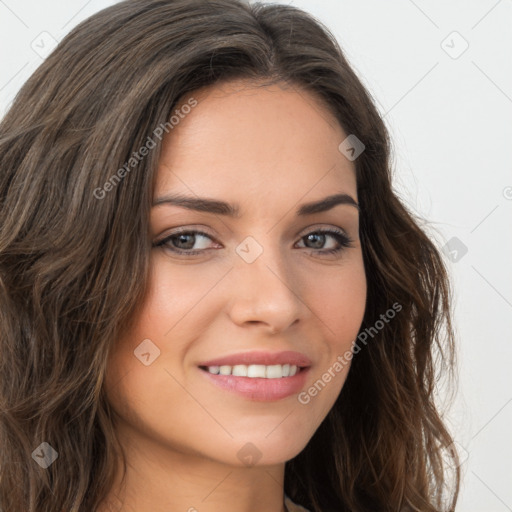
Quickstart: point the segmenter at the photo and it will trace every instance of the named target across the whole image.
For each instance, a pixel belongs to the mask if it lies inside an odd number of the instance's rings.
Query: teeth
[[[231,366],[227,365],[206,367],[208,372],[214,374],[240,376],[252,378],[266,378],[271,379],[276,378],[289,377],[294,376],[297,372],[299,368],[295,365],[285,364],[283,365],[237,365]]]
[[[218,372],[222,375],[230,375],[231,373],[231,368],[228,366],[220,366],[220,372]]]
[[[248,371],[248,367],[244,365],[236,365],[231,368],[231,367],[227,366],[224,368],[227,368],[229,372],[228,375],[231,374],[235,376],[247,376]]]

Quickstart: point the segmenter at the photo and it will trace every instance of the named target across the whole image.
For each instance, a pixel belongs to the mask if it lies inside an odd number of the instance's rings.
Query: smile
[[[268,365],[259,365],[257,364],[247,365],[240,364],[232,366],[227,365],[202,367],[210,373],[216,375],[231,375],[240,377],[257,378],[274,379],[286,377],[291,377],[295,375],[299,369],[297,365],[284,364]]]

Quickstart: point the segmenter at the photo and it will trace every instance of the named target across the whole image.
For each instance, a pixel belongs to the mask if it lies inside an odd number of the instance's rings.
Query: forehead
[[[182,111],[179,120],[164,138],[155,187],[155,196],[171,191],[243,199],[246,193],[274,200],[289,196],[298,199],[314,189],[320,193],[344,190],[355,195],[356,181],[354,164],[341,154],[337,147],[347,137],[335,117],[315,96],[295,86],[280,84],[260,86],[244,81],[234,81],[202,89],[185,96],[175,108],[175,112],[192,99],[197,102],[193,108]]]

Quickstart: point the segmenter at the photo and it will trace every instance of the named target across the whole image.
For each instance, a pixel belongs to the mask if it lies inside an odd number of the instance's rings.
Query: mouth
[[[198,365],[201,375],[214,386],[228,392],[242,397],[248,400],[265,402],[282,400],[298,393],[304,388],[312,363],[305,355],[295,352],[268,353],[256,352],[234,355],[202,363]]]

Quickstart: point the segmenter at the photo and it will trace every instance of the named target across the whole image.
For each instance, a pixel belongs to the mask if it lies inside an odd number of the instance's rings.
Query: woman
[[[0,508],[11,511],[266,511],[453,511],[459,487],[457,455],[434,401],[438,354],[446,371],[454,368],[454,341],[450,318],[450,289],[441,255],[391,189],[388,133],[372,101],[329,32],[305,12],[288,6],[249,5],[233,0],[128,0],[99,12],[74,29],[24,85],[0,126],[0,267],[1,419]]]

